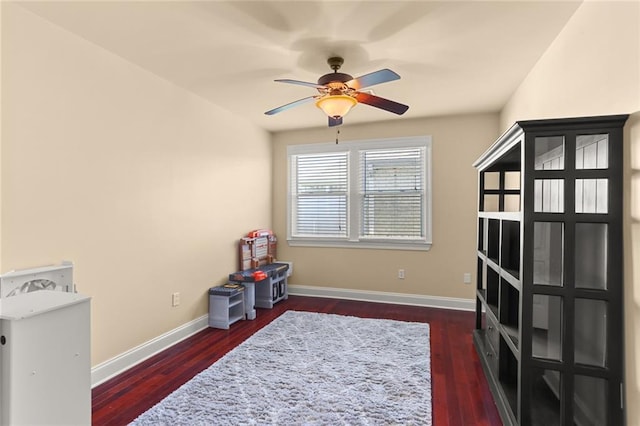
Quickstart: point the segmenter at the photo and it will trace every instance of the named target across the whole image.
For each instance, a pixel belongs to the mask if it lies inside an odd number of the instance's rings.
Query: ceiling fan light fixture
[[[357,104],[357,100],[350,96],[341,94],[339,95],[328,95],[321,98],[316,101],[316,106],[324,111],[327,116],[334,118],[343,117]]]
[[[328,123],[329,127],[341,126],[343,117],[357,104],[364,104],[399,115],[403,114],[408,110],[409,106],[377,96],[368,87],[400,79],[399,75],[389,69],[383,69],[354,78],[348,74],[338,72],[344,61],[341,57],[330,57],[327,62],[334,72],[323,75],[319,78],[317,83],[287,79],[274,80],[278,82],[307,86],[315,89],[320,93],[313,96],[309,96],[265,112],[266,115],[272,115],[287,110],[292,107],[309,102],[315,101],[316,106],[321,109],[329,118]]]

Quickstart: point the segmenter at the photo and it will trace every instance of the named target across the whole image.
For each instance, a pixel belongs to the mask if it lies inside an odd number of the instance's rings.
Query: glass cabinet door
[[[608,168],[608,134],[597,134],[593,135],[578,135],[576,138],[576,157],[575,168],[579,170],[584,169],[604,169]]]
[[[575,226],[575,287],[602,290],[607,290],[607,285],[606,279],[607,273],[607,223],[577,223]]]
[[[560,170],[564,169],[564,136],[547,136],[543,137],[536,137],[534,141],[535,147],[535,157],[534,161],[536,170]]]
[[[609,424],[607,420],[607,402],[608,396],[607,394],[608,384],[606,379],[580,375],[574,376],[574,394],[573,403],[574,425],[579,426],[606,426]]]
[[[607,302],[593,299],[575,298],[574,339],[574,359],[576,364],[582,364],[603,367],[607,366]]]
[[[530,254],[533,263],[530,267],[531,290],[529,294],[530,311],[529,340],[531,369],[527,375],[531,382],[525,393],[530,403],[524,420],[534,425],[608,425],[610,420],[612,389],[610,378],[614,358],[621,365],[620,358],[613,349],[621,339],[611,321],[621,324],[618,306],[615,312],[612,303],[614,292],[620,292],[622,284],[619,279],[613,281],[611,272],[621,268],[621,248],[611,251],[620,242],[619,225],[620,218],[612,215],[619,212],[621,201],[621,180],[612,169],[612,164],[620,164],[621,145],[613,146],[611,133],[596,130],[591,133],[575,131],[553,133],[545,128],[545,134],[528,139],[531,144],[525,152],[532,157],[525,171],[525,187],[529,188],[531,200],[525,201],[533,219],[523,224],[530,227]]]
[[[564,222],[534,222],[534,252],[533,283],[539,285],[562,286],[563,282],[564,234]]]
[[[562,426],[560,397],[559,397],[562,387],[562,374],[558,371],[539,368],[532,369],[531,388],[532,388],[530,405],[531,409],[531,425],[536,426]]]
[[[532,357],[556,360],[562,360],[562,329],[563,319],[562,298],[558,296],[554,296],[534,294],[533,299],[532,322],[533,326],[532,339]]]

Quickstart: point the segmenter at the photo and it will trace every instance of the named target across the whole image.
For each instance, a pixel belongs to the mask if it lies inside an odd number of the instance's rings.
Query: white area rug
[[[282,315],[135,420],[133,425],[432,425],[429,328],[428,324],[304,312],[288,311]]]

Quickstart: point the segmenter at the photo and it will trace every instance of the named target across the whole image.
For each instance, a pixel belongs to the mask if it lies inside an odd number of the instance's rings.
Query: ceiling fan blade
[[[387,82],[397,80],[401,77],[395,72],[388,69],[383,69],[356,78],[345,83],[348,86],[356,90]]]
[[[300,85],[309,87],[318,88],[324,88],[327,86],[320,85],[316,83],[302,81],[289,79],[278,79],[273,81],[277,82]]]
[[[409,108],[409,106],[393,101],[373,95],[366,93],[360,92],[356,92],[355,97],[358,102],[362,103],[382,109],[400,115],[404,114]]]
[[[332,127],[341,125],[343,122],[343,118],[341,117],[334,118],[329,116],[328,119],[328,123],[329,127]]]
[[[312,101],[316,99],[318,97],[316,96],[308,96],[310,97],[303,98],[292,102],[273,109],[266,112],[264,113],[267,115],[273,115],[275,114],[296,106],[304,104]]]

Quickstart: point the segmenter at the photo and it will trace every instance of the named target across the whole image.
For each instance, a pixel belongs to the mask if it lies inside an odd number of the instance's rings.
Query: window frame
[[[287,241],[290,246],[387,249],[410,250],[429,250],[432,244],[432,139],[430,135],[419,136],[347,141],[338,144],[330,143],[291,145],[287,146]],[[424,236],[419,238],[388,238],[360,237],[362,213],[360,170],[360,152],[368,150],[403,149],[419,148],[424,150],[424,163],[423,167],[424,183],[424,204],[422,212],[423,223],[422,228]],[[322,236],[293,236],[294,199],[292,188],[294,167],[293,158],[298,155],[326,154],[337,152],[348,152],[347,224],[348,232],[346,237]]]

